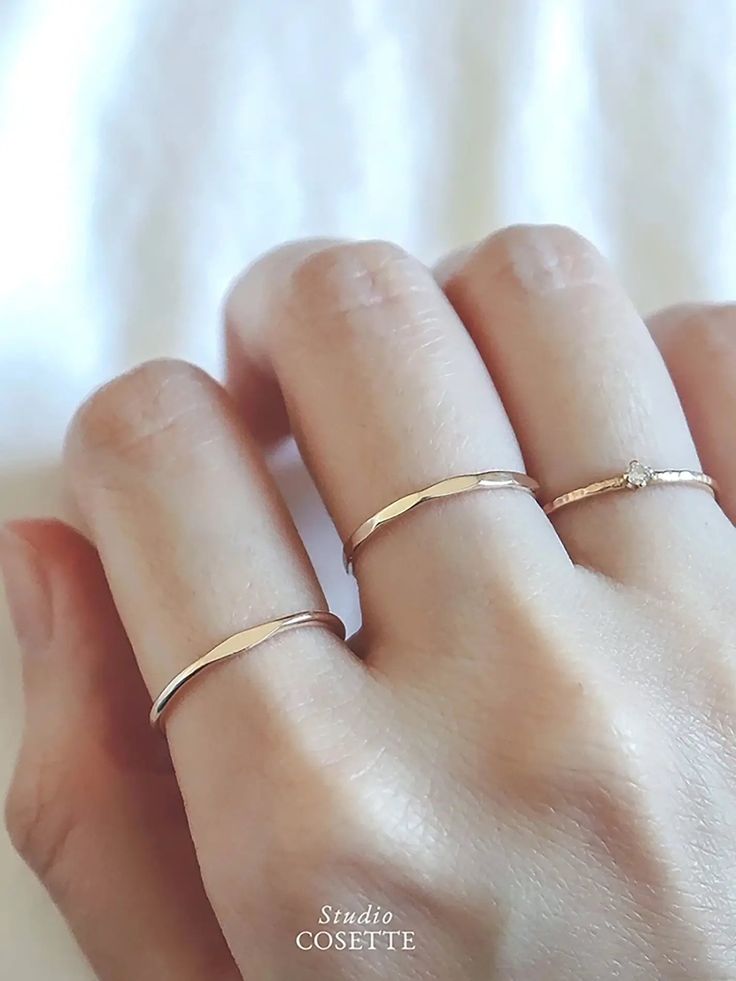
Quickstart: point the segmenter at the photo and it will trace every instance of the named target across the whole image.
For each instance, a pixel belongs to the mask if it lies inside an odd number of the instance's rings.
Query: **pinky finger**
[[[668,308],[649,318],[650,330],[665,360],[686,414],[703,469],[718,481],[720,504],[732,522],[736,523],[736,305],[698,305],[694,304]]]
[[[181,800],[163,740],[158,740],[147,724],[147,695],[115,609],[97,556],[91,545],[72,529],[56,521],[16,521],[1,533],[0,550],[9,603],[23,653],[26,723],[20,756],[6,806],[7,828],[19,852],[40,878],[61,911],[101,981],[152,981],[161,979],[234,981],[240,978],[203,890]]]

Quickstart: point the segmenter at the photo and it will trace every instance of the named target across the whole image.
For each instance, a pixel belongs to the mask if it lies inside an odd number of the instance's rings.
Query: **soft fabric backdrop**
[[[395,239],[427,261],[504,223],[551,220],[577,226],[608,254],[643,310],[687,298],[736,297],[736,6],[729,0],[277,0],[4,0],[0,5],[0,458],[3,466],[0,517],[59,510],[56,462],[64,426],[77,403],[95,385],[139,360],[163,354],[191,359],[220,372],[219,302],[230,280],[254,255],[283,239],[316,234]],[[78,981],[90,975],[50,904],[0,833],[0,976],[17,981]],[[9,776],[20,730],[19,659],[2,607],[0,670],[0,792]],[[330,594],[343,612],[351,605],[332,549],[316,558]],[[299,511],[307,536],[314,538],[314,501]],[[300,499],[303,481],[291,471],[288,494]]]

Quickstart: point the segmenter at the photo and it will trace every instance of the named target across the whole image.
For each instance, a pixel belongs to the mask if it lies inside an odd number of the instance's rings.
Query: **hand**
[[[736,537],[730,519],[736,515],[736,315],[727,308],[685,308],[662,314],[647,329],[595,250],[572,232],[557,228],[512,228],[444,264],[438,281],[415,260],[387,244],[291,245],[260,260],[241,280],[228,302],[230,395],[199,370],[177,362],[149,363],[110,383],[85,403],[72,424],[65,452],[65,472],[96,549],[59,522],[16,521],[3,539],[8,591],[25,657],[27,726],[7,810],[11,835],[59,905],[102,980],[116,979],[442,979],[718,979],[736,976]],[[699,487],[654,487],[576,503],[547,518],[532,496],[512,490],[482,491],[428,504],[371,537],[356,560],[364,627],[349,646],[320,628],[298,629],[204,672],[183,689],[165,716],[166,738],[148,729],[149,700],[184,666],[237,630],[286,613],[324,607],[324,597],[263,460],[288,427],[286,418],[343,540],[365,519],[401,495],[454,474],[490,469],[526,470],[541,483],[540,501],[620,472],[634,456],[657,469],[704,469],[721,483],[719,503]],[[335,912],[377,910],[410,938],[375,939],[376,950],[307,950],[318,930],[336,937]]]

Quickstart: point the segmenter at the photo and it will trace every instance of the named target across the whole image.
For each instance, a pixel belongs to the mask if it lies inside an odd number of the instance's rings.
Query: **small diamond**
[[[636,460],[630,462],[624,477],[628,487],[633,489],[644,487],[650,482],[653,476],[653,470]]]

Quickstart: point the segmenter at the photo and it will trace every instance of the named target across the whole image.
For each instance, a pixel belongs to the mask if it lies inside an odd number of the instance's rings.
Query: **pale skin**
[[[56,521],[18,519],[2,535],[7,594],[23,651],[27,723],[6,813],[10,835],[56,901],[101,981],[188,979],[461,981],[624,978],[723,979],[736,976],[736,324],[731,307],[677,307],[644,323],[596,249],[567,228],[515,228],[503,231],[431,272],[393,245],[310,242],[278,249],[247,270],[228,299],[228,390],[192,366],[172,361],[147,364],[109,383],[84,404],[70,426],[63,466],[90,540]],[[148,729],[149,703],[174,673],[230,634],[272,617],[325,605],[320,587],[266,467],[270,450],[290,428],[342,538],[389,501],[452,474],[491,469],[526,471],[540,481],[542,500],[622,471],[634,456],[656,468],[704,469],[720,483],[719,501],[697,488],[659,487],[587,501],[547,518],[531,496],[510,490],[477,493],[423,506],[366,542],[356,562],[364,629],[347,645],[319,627],[299,629],[200,675],[169,709],[165,737]],[[394,912],[393,929],[414,931],[413,951],[301,951],[294,940],[301,930],[316,930],[322,906],[358,911],[372,904]]]

